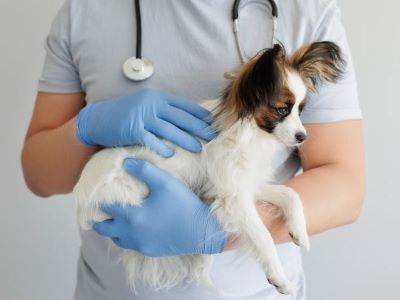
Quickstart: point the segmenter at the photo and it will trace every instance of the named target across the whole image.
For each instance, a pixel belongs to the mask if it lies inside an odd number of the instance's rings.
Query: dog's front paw
[[[291,188],[286,189],[287,198],[286,211],[285,217],[288,230],[290,236],[295,244],[301,247],[307,251],[311,250],[310,249],[310,242],[309,237],[307,231],[307,227],[302,202],[300,196]]]
[[[301,247],[307,251],[311,250],[310,249],[310,244],[309,237],[306,230],[305,223],[303,224],[297,224],[294,222],[290,223],[292,224],[288,224],[288,228],[289,234],[292,239],[293,242],[300,247]]]
[[[301,200],[297,193],[293,192],[291,195],[292,201],[291,212],[286,217],[286,222],[290,237],[291,237],[294,243],[300,247],[304,248],[306,251],[310,251],[310,242],[309,237],[307,231],[306,221],[303,209]]]
[[[286,277],[281,271],[275,270],[270,270],[267,274],[267,278],[268,282],[276,288],[279,293],[289,295],[294,295],[295,290],[293,285]]]

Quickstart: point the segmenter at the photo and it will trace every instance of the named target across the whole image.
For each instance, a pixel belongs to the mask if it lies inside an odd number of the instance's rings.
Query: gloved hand
[[[103,101],[88,105],[80,111],[77,117],[77,136],[83,144],[92,146],[100,145],[108,147],[117,146],[142,145],[165,157],[169,157],[173,155],[172,149],[162,142],[158,137],[168,140],[192,152],[201,152],[202,145],[193,135],[208,141],[215,137],[215,133],[209,125],[211,118],[210,112],[196,104],[157,90],[149,89],[143,89],[133,94],[116,98],[109,101]]]
[[[102,206],[102,210],[113,218],[94,224],[93,229],[102,236],[110,237],[119,247],[134,250],[146,256],[156,257],[195,254],[214,254],[223,252],[227,239],[227,235],[210,211],[209,207],[205,204],[182,182],[146,161],[128,158],[123,163],[124,169],[131,175],[145,182],[151,193],[141,206],[122,206],[117,204]]]

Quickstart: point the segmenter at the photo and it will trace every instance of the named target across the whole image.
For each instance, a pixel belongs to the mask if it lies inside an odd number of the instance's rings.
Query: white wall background
[[[365,118],[365,137],[367,150],[368,190],[365,206],[360,220],[354,225],[331,231],[312,239],[312,252],[305,256],[309,300],[400,299],[400,210],[398,174],[400,167],[398,152],[400,148],[400,127],[397,115],[400,110],[399,87],[400,61],[399,2],[394,0],[382,0],[378,2],[373,0],[353,1],[339,0],[353,53],[359,81],[361,100]],[[36,85],[44,54],[42,45],[52,19],[63,0],[34,0],[24,1],[0,0],[0,158],[0,209],[1,213],[0,224],[0,300],[24,300],[71,299],[75,283],[75,272],[79,243],[72,202],[70,197],[61,196],[44,199],[36,198],[25,188],[20,168],[20,151],[34,102]]]
[[[375,1],[371,0],[356,1],[350,0],[339,0],[342,10],[343,17],[352,49],[358,77],[360,96],[365,122],[365,135],[367,159],[368,190],[364,209],[360,219],[356,224],[329,232],[312,238],[312,252],[305,256],[305,265],[308,282],[308,299],[313,300],[347,300],[400,299],[400,220],[399,177],[400,164],[399,153],[400,121],[397,115],[400,108],[400,99],[398,91],[400,76],[400,26],[398,12],[400,8],[400,1],[392,0]]]

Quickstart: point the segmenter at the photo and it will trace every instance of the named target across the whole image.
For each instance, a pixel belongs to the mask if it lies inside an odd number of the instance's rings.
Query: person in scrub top
[[[231,12],[232,0],[142,1],[143,55],[155,64],[155,74],[145,81],[133,82],[123,76],[122,66],[126,59],[134,55],[136,36],[134,3],[130,0],[109,1],[93,0],[66,0],[54,20],[45,43],[46,56],[39,82],[35,106],[22,153],[22,165],[27,186],[36,195],[44,197],[71,192],[85,164],[92,155],[104,147],[127,145],[144,145],[166,158],[174,154],[159,138],[164,138],[192,152],[201,152],[200,138],[210,140],[215,136],[208,123],[208,113],[198,105],[203,99],[216,99],[229,82],[223,76],[224,72],[241,65],[232,30]],[[81,232],[82,243],[78,265],[75,300],[106,299],[219,299],[197,283],[183,283],[167,291],[153,290],[137,282],[137,294],[133,294],[126,282],[124,266],[113,262],[121,251],[118,247],[107,253],[107,239],[111,238],[120,247],[155,256],[171,255],[170,244],[174,246],[174,254],[202,253],[216,256],[210,274],[216,287],[242,299],[293,299],[279,293],[269,284],[255,261],[243,254],[238,254],[230,237],[225,234],[215,239],[202,240],[202,248],[195,248],[200,238],[220,230],[220,226],[193,192],[177,179],[145,161],[131,160],[122,166],[127,172],[148,184],[153,202],[152,209],[146,212],[146,221],[138,231],[129,220],[137,214],[137,207],[107,207],[111,220],[96,224],[94,230]],[[309,234],[313,235],[333,228],[354,222],[358,217],[364,197],[364,168],[361,112],[359,106],[356,81],[349,48],[336,0],[277,0],[280,15],[278,37],[289,54],[307,42],[329,40],[341,46],[347,62],[346,74],[340,82],[322,86],[317,94],[309,94],[301,117],[310,137],[300,148],[298,157],[288,151],[279,154],[275,160],[278,180],[300,193],[303,202]],[[268,1],[242,0],[239,10],[240,15],[241,42],[248,57],[271,45],[271,15]],[[288,278],[296,285],[297,299],[305,299],[304,277],[299,249],[291,241],[284,223],[266,207],[259,205],[259,213],[277,245],[279,255]],[[164,233],[162,239],[157,236],[161,227]]]

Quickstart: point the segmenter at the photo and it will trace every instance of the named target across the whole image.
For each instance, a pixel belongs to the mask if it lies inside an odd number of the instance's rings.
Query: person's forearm
[[[339,164],[330,164],[308,170],[300,175],[289,180],[286,185],[294,189],[300,196],[302,200],[309,235],[313,235],[333,228],[354,222],[358,216],[361,209],[364,196],[365,186],[363,169],[344,167]],[[292,241],[289,235],[284,221],[281,216],[274,207],[260,200],[257,204],[257,209],[261,218],[271,234],[276,244]],[[235,247],[235,240],[230,236],[225,250],[229,250]]]
[[[75,124],[76,120],[74,118],[61,126],[54,129],[44,130],[34,134],[26,140],[22,154],[22,164],[25,180],[31,191],[37,195],[44,197],[51,196],[51,195],[71,192],[73,187],[77,181],[82,170],[85,164],[91,155],[99,149],[95,148],[90,148],[81,144],[76,136]]]
[[[330,164],[311,169],[296,177],[288,181],[286,185],[298,192],[302,200],[307,224],[307,229],[310,236],[327,230],[336,227],[348,224],[354,222],[357,218],[361,209],[364,196],[365,187],[363,170],[359,171],[337,164]],[[291,240],[283,220],[277,218],[270,206],[267,206],[260,203],[257,208],[266,226],[270,230],[274,240],[277,243],[287,242]]]

